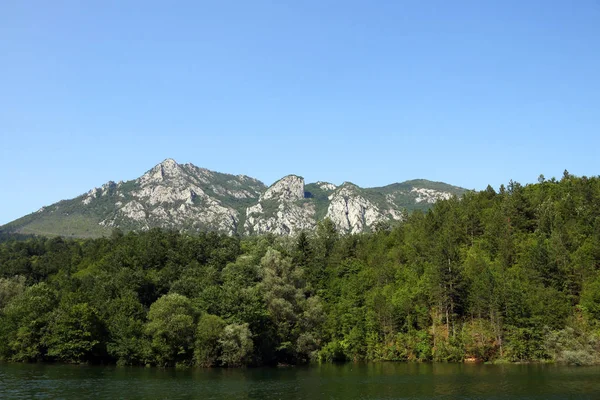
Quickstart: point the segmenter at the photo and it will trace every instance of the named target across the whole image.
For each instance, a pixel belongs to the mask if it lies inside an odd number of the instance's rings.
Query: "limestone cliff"
[[[294,234],[302,230],[311,230],[316,226],[315,213],[315,205],[305,201],[305,187],[303,178],[295,175],[288,175],[278,181],[267,189],[264,194],[260,196],[258,203],[246,209],[246,220],[244,226],[244,234],[255,234],[272,233],[280,235],[289,234]]]
[[[233,175],[220,173],[197,167],[191,164],[179,164],[171,159],[166,159],[135,180],[115,183],[111,181],[72,200],[65,200],[42,208],[36,212],[5,225],[2,230],[49,235],[82,236],[96,236],[109,234],[114,227],[124,230],[145,230],[155,227],[191,232],[216,231],[231,234],[261,234],[292,235],[304,230],[313,230],[320,219],[329,218],[341,233],[357,233],[372,230],[380,222],[400,221],[408,210],[427,209],[436,201],[463,193],[464,189],[441,183],[422,180],[407,181],[378,188],[362,188],[347,182],[339,186],[323,181],[307,184],[302,177],[289,174],[268,187],[258,180],[244,175]]]

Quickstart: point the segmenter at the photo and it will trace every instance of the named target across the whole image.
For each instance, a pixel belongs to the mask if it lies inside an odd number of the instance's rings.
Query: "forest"
[[[51,362],[188,367],[230,367],[354,361],[476,362],[556,362],[582,365],[600,363],[600,178],[576,177],[566,171],[560,180],[539,177],[538,183],[523,185],[516,182],[437,202],[429,212],[414,211],[397,225],[381,223],[371,233],[352,235],[338,233],[330,220],[321,221],[314,232],[303,232],[293,237],[260,236],[232,237],[210,232],[193,235],[156,229],[124,233],[116,229],[109,238],[87,239],[0,236],[0,360],[24,362]]]

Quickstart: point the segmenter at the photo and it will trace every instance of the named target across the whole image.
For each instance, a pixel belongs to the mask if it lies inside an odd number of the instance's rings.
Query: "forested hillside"
[[[544,360],[582,364],[598,363],[600,356],[600,178],[573,177],[566,172],[560,181],[539,179],[539,184],[523,186],[513,181],[496,192],[492,188],[437,202],[429,212],[416,211],[394,229],[380,223],[372,234],[341,235],[327,218],[318,224],[316,231],[289,237],[268,236],[241,238],[209,233],[191,235],[159,230],[124,235],[117,230],[108,238],[75,240],[37,238],[3,239],[0,249],[0,358],[16,361],[113,362],[121,364],[171,366],[230,366],[292,364],[316,361],[369,360],[448,361],[521,361]]]

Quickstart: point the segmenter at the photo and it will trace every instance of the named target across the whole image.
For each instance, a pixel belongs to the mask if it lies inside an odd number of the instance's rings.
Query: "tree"
[[[53,314],[47,335],[44,339],[44,343],[48,346],[48,356],[64,362],[77,363],[98,359],[103,356],[105,343],[104,330],[97,311],[87,303],[74,303],[68,299],[61,302],[60,306]]]
[[[313,257],[311,245],[308,234],[304,231],[302,231],[297,235],[294,251],[293,261],[295,265],[305,267],[311,263]]]
[[[0,311],[9,303],[11,299],[23,293],[25,289],[25,277],[19,276],[18,275],[11,278],[0,278]]]
[[[286,362],[293,362],[295,358],[294,347],[298,333],[296,327],[299,317],[302,313],[303,304],[305,299],[302,287],[302,269],[294,266],[289,258],[284,257],[277,250],[269,249],[261,261],[261,272],[262,280],[261,287],[263,292],[267,310],[277,329],[280,342],[278,348],[280,353],[278,357]]]
[[[200,319],[197,326],[195,348],[194,353],[194,357],[196,364],[202,367],[211,367],[216,365],[221,354],[221,344],[219,340],[223,334],[226,324],[224,320],[217,316],[208,314],[204,314]]]
[[[45,283],[39,283],[27,288],[22,294],[16,296],[8,303],[0,317],[0,354],[3,358],[18,361],[31,361],[41,359],[46,355],[46,345],[43,339],[46,334],[51,314],[56,306],[56,293]]]
[[[156,302],[151,305],[148,315],[148,321],[145,327],[145,331],[151,340],[151,346],[153,358],[155,363],[160,366],[172,365],[178,363],[185,363],[189,362],[194,346],[194,334],[196,329],[195,318],[195,314],[190,301],[187,297],[177,294],[170,294],[160,297]]]
[[[584,286],[583,291],[581,295],[581,306],[591,320],[600,323],[600,274],[595,279],[588,281]]]
[[[221,360],[224,366],[233,367],[245,365],[250,361],[250,359],[253,349],[252,334],[247,323],[242,324],[231,324],[226,326],[223,330],[219,339],[219,343],[222,349]]]
[[[149,346],[143,335],[144,330],[145,311],[134,292],[125,292],[119,297],[110,301],[107,308],[108,318],[107,323],[108,335],[107,350],[109,355],[117,359],[118,365],[131,365],[146,360],[149,356],[147,352]]]

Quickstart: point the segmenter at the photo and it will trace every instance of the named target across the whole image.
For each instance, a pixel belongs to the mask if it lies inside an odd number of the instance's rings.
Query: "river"
[[[183,370],[133,367],[56,365],[46,364],[4,364],[0,365],[0,398],[15,399],[219,399],[282,399],[286,400],[305,399],[571,399],[600,399],[600,367],[575,367],[531,364],[525,365],[412,364],[398,363],[351,364],[280,368],[234,369],[195,369]]]

